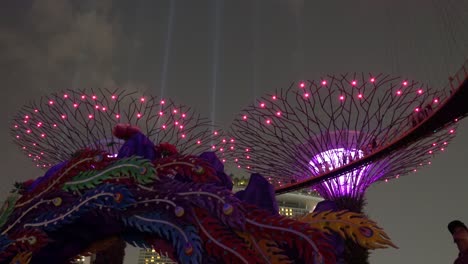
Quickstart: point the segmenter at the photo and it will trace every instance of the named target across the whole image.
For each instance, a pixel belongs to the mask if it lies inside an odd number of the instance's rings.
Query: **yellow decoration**
[[[390,247],[399,248],[393,244],[387,234],[373,221],[369,219],[363,214],[346,211],[332,212],[334,211],[324,211],[326,212],[311,213],[299,218],[297,220],[307,223],[312,227],[328,233],[332,231],[340,235],[341,237],[351,239],[363,247],[369,249],[386,248]]]
[[[11,260],[10,264],[29,264],[31,260],[32,256],[32,252],[23,252],[18,254]]]
[[[282,254],[283,252],[274,241],[270,240],[263,239],[257,242],[254,237],[250,234],[245,232],[236,232],[245,242],[248,247],[256,252],[259,257],[266,260],[266,263],[283,264],[291,264],[293,263],[287,256]]]

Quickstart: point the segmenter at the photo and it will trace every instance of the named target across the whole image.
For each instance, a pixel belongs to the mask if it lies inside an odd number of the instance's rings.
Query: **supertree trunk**
[[[365,264],[369,263],[369,250],[362,247],[350,239],[345,239],[345,249],[343,258],[347,264]],[[363,197],[357,198],[347,196],[341,197],[334,200],[339,210],[346,210],[358,213],[364,214],[363,209],[366,203]]]
[[[123,264],[125,255],[126,242],[121,238],[119,238],[107,248],[97,253],[95,259],[93,263],[96,264]]]

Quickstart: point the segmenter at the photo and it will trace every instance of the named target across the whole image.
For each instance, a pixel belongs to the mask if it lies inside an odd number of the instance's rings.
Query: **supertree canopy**
[[[278,213],[273,187],[259,174],[252,175],[247,189],[240,195],[232,193],[232,182],[225,173],[223,163],[216,155],[226,148],[233,149],[233,140],[226,138],[188,108],[151,96],[141,96],[123,91],[92,90],[80,92],[69,91],[42,99],[23,108],[14,121],[12,132],[15,140],[39,167],[48,168],[43,177],[16,184],[0,211],[0,263],[67,263],[79,255],[111,250],[121,249],[125,241],[139,247],[151,248],[167,252],[171,258],[183,263],[334,263],[338,253],[335,249],[341,238],[330,239],[326,235],[331,230],[343,237],[348,237],[363,247],[371,249],[393,245],[381,228],[361,214],[346,211],[332,212],[327,210],[307,215],[301,219],[290,219]],[[112,263],[122,262],[122,258],[113,258]],[[262,196],[255,195],[261,187]]]
[[[320,175],[361,158],[375,151],[402,136],[431,114],[445,96],[443,92],[438,92],[421,83],[387,75],[355,74],[331,75],[317,80],[294,83],[287,89],[280,89],[276,93],[263,97],[257,104],[245,108],[234,121],[232,127],[232,134],[236,141],[236,148],[231,154],[239,167],[264,174],[277,187]],[[438,152],[444,151],[448,143],[454,136],[455,126],[435,131],[429,136],[411,145],[380,160],[314,186],[315,190],[327,200],[350,200],[357,204],[357,211],[361,208],[365,190],[374,182],[383,180],[387,181],[416,170],[421,166],[430,164],[430,159]]]
[[[30,158],[40,167],[47,168],[70,157],[77,150],[84,148],[100,149],[116,155],[124,141],[113,136],[112,130],[116,123],[125,123],[135,125],[154,142],[171,142],[182,153],[199,153],[209,150],[218,151],[216,143],[221,143],[221,133],[213,129],[209,120],[200,116],[190,107],[177,104],[171,100],[120,89],[111,90],[103,89],[79,91],[70,90],[44,97],[37,101],[24,106],[14,118],[11,131],[15,141]]]

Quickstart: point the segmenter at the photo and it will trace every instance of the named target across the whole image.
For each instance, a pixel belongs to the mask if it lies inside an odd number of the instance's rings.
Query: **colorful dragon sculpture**
[[[113,239],[118,237],[138,247],[151,248],[165,252],[180,263],[336,263],[336,252],[330,234],[351,238],[366,248],[376,248],[394,246],[382,229],[362,215],[344,211],[336,212],[328,211],[312,213],[299,219],[293,219],[282,216],[258,203],[236,195],[231,191],[232,185],[221,163],[213,153],[208,152],[199,156],[179,154],[175,147],[169,144],[154,145],[148,138],[136,129],[120,125],[114,130],[114,135],[125,141],[117,156],[99,150],[85,149],[77,152],[70,159],[50,168],[43,177],[17,185],[3,205],[0,214],[0,263],[69,263],[78,255],[91,254],[103,248]]]

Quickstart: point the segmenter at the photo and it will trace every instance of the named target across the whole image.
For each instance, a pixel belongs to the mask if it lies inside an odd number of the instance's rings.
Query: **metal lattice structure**
[[[287,89],[281,89],[270,95],[261,98],[257,105],[248,106],[233,123],[231,132],[236,141],[235,150],[229,153],[231,159],[241,168],[267,176],[276,187],[318,176],[362,158],[385,146],[417,125],[430,115],[447,96],[445,92],[435,90],[421,83],[387,75],[355,74],[331,75],[316,81],[294,83]],[[430,163],[430,159],[438,152],[444,151],[450,140],[454,137],[456,126],[454,125],[433,133],[400,151],[391,154],[380,160],[314,186],[315,190],[326,199],[336,199],[344,196],[361,200],[366,189],[375,181],[397,178]]]
[[[155,143],[167,142],[176,146],[181,153],[190,154],[199,154],[204,151],[219,151],[215,144],[221,142],[222,132],[213,128],[209,120],[201,116],[188,106],[177,104],[171,100],[124,90],[91,89],[82,91],[69,90],[43,97],[36,101],[24,106],[14,118],[11,130],[14,140],[31,159],[35,162],[38,167],[47,168],[70,157],[76,151],[84,148],[101,149],[113,154],[117,153],[124,141],[113,137],[112,132],[113,127],[120,122],[136,126]]]

